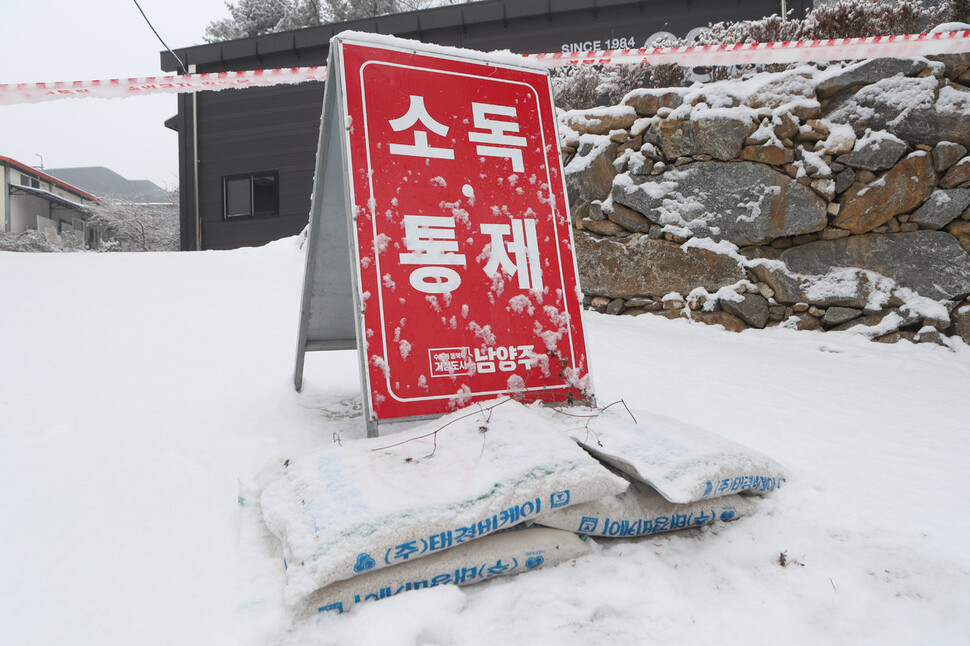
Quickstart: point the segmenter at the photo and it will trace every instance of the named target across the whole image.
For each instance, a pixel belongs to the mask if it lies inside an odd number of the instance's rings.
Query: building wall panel
[[[223,249],[263,244],[269,240],[298,233],[307,224],[323,92],[323,83],[309,83],[296,86],[232,90],[216,93],[200,93],[198,97],[200,142],[199,151],[200,203],[204,248]],[[223,214],[222,177],[276,170],[279,183],[279,216],[224,219]]]

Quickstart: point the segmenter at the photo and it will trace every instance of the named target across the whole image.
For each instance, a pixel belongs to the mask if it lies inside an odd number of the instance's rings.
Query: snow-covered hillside
[[[598,540],[594,554],[564,565],[467,588],[435,587],[294,625],[283,605],[283,569],[262,538],[254,511],[237,500],[264,467],[314,449],[364,436],[355,352],[311,353],[303,393],[291,388],[303,257],[294,238],[257,249],[183,254],[0,254],[0,644],[202,644],[403,644],[844,644],[963,644],[970,629],[970,562],[965,545],[970,528],[970,422],[965,401],[970,388],[970,347],[875,343],[849,335],[773,329],[736,334],[679,319],[587,316],[595,388],[601,404],[623,399],[630,408],[657,412],[708,428],[775,458],[790,468],[788,484],[760,501],[758,513],[737,522],[639,540]]]

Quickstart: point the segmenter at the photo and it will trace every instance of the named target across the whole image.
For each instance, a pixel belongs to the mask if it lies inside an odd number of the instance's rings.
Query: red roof
[[[55,185],[80,197],[97,202],[101,202],[98,198],[90,194],[85,191],[34,168],[22,163],[7,157],[0,156],[0,164],[7,165],[32,174],[36,175],[40,178],[50,182]]]

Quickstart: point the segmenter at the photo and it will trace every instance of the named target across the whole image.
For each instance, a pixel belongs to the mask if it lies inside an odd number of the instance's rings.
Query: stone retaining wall
[[[683,316],[735,330],[781,325],[802,329],[853,329],[881,341],[909,340],[942,342],[945,336],[970,338],[970,55],[950,55],[927,59],[880,59],[823,68],[805,66],[779,73],[762,73],[737,81],[666,90],[638,90],[627,95],[619,106],[561,113],[562,144],[585,306],[611,314]]]

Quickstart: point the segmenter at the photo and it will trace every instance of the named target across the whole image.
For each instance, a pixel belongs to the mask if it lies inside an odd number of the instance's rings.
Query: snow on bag
[[[541,525],[594,536],[613,537],[636,537],[706,525],[718,520],[726,522],[754,512],[755,504],[741,495],[729,495],[718,498],[684,504],[671,503],[650,487],[642,483],[631,482],[628,489],[623,493],[549,512],[540,517],[536,522]]]
[[[267,527],[281,542],[287,566],[284,599],[293,606],[319,588],[373,570],[408,562],[528,521],[549,510],[621,493],[628,485],[555,428],[547,418],[509,399],[503,403],[479,404],[405,432],[335,446],[291,460],[261,491],[261,508]]]
[[[374,571],[332,584],[313,593],[309,601],[309,610],[344,612],[358,602],[383,599],[407,591],[451,584],[462,586],[469,585],[500,576],[514,574],[554,565],[585,555],[590,551],[589,545],[574,533],[543,527],[535,527],[527,529],[514,529],[469,542],[427,557]]]
[[[768,493],[785,482],[786,474],[784,467],[774,460],[742,445],[708,431],[664,416],[635,411],[638,423],[623,414],[609,410],[592,420],[588,428],[570,429],[569,434],[592,454],[631,477],[646,483],[661,493],[670,502],[684,504],[735,493]]]

